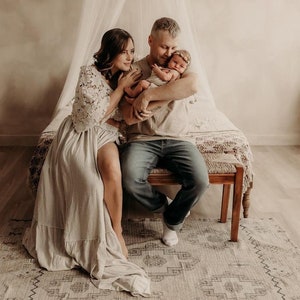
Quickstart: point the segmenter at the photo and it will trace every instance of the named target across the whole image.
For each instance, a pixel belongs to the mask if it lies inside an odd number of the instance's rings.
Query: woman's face
[[[122,52],[116,56],[112,62],[113,66],[111,70],[113,75],[117,71],[121,70],[122,71],[129,71],[134,57],[134,45],[132,40],[130,38],[127,43],[127,44]]]

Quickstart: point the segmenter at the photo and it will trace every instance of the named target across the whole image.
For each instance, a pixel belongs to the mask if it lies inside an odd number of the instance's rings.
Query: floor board
[[[251,195],[251,201],[249,217],[253,218],[272,217],[279,221],[281,225],[289,234],[292,240],[300,246],[300,220],[299,216],[300,210],[300,146],[252,146],[254,160],[253,164],[254,172],[254,186]],[[30,219],[32,215],[33,209],[34,201],[26,185],[26,179],[29,162],[34,148],[18,147],[0,147],[0,185],[1,189],[0,198],[0,225],[11,218],[21,218]],[[192,210],[191,217],[218,218],[220,213],[221,188],[212,184],[201,200]],[[136,203],[127,203],[124,210],[124,218],[130,218],[148,216],[152,215]],[[176,191],[164,188],[170,197],[173,197]]]

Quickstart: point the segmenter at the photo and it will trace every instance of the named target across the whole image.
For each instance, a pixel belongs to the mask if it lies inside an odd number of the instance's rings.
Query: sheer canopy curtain
[[[79,72],[80,66],[93,62],[93,54],[99,49],[102,36],[106,31],[112,28],[117,27],[124,29],[131,33],[135,41],[136,55],[138,59],[148,54],[149,50],[147,41],[153,22],[160,17],[170,17],[175,19],[179,24],[181,28],[181,34],[180,47],[188,50],[191,54],[192,58],[191,69],[199,74],[199,93],[196,97],[199,103],[204,102],[214,104],[214,100],[210,90],[205,72],[200,62],[200,57],[197,36],[195,30],[196,15],[193,9],[193,3],[198,0],[153,0],[149,1],[145,0],[85,0],[83,4],[76,45],[67,78],[62,92],[55,109],[52,120],[44,132],[51,131],[56,131],[64,117],[71,112],[71,102],[74,95]]]

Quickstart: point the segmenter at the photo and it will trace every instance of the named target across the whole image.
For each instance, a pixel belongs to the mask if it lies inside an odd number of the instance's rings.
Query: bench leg
[[[234,186],[233,197],[232,212],[231,233],[231,241],[236,242],[238,241],[238,235],[240,216],[240,211],[242,198],[243,180],[243,168],[236,168],[237,172],[236,173]]]
[[[243,203],[243,214],[244,218],[247,218],[249,213],[250,201],[250,193],[253,187],[253,182],[251,182],[250,185],[246,191],[243,196],[242,205]]]
[[[229,184],[223,184],[222,200],[221,211],[220,222],[222,223],[226,223],[227,219],[228,206],[229,202],[230,190],[231,185]]]

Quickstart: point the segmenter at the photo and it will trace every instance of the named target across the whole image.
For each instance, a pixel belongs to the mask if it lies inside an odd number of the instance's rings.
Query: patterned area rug
[[[241,220],[239,232],[239,243],[228,242],[230,223],[222,224],[214,220],[196,220],[188,219],[179,235],[180,240],[179,244],[172,248],[164,246],[159,239],[162,228],[160,220],[156,219],[137,219],[128,221],[124,225],[124,231],[129,250],[130,260],[146,269],[152,281],[152,295],[149,299],[195,300],[232,299],[271,299],[300,299],[300,250],[273,219],[245,219]],[[92,285],[87,274],[78,270],[58,272],[49,272],[39,268],[35,261],[31,259],[20,243],[25,227],[29,226],[30,222],[19,220],[13,220],[1,229],[0,240],[0,299],[104,299],[113,300],[134,298],[126,293],[103,290],[99,290]]]

